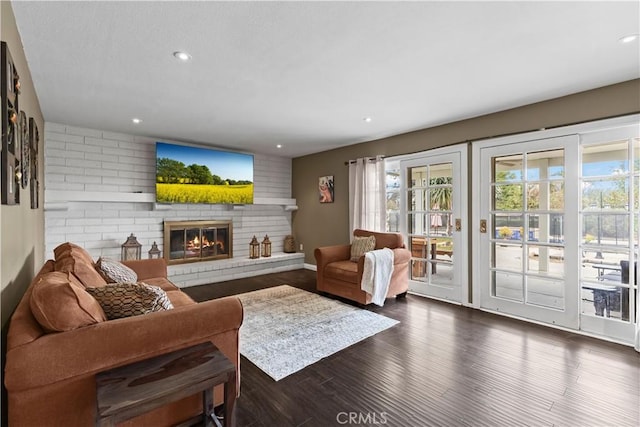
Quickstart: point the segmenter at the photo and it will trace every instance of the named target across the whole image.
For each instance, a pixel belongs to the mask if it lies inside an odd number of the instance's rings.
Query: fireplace
[[[167,264],[174,264],[232,258],[232,221],[164,221],[164,254]]]

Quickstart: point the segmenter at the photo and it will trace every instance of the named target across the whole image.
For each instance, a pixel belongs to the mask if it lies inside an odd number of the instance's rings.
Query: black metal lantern
[[[158,247],[155,241],[154,241],[151,248],[148,253],[149,257],[149,259],[159,259],[161,256],[161,252]]]
[[[265,237],[262,242],[262,257],[270,257],[271,255],[271,246],[272,246],[270,241],[268,235],[265,235]]]
[[[249,257],[252,259],[255,259],[260,257],[260,244],[257,239],[254,235],[250,243]]]
[[[137,240],[133,233],[127,238],[127,240],[121,245],[121,260],[137,260],[141,259],[141,250],[142,246]]]

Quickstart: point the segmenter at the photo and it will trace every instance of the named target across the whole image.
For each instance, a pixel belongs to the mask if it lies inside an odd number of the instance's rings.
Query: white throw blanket
[[[388,290],[393,271],[394,259],[394,254],[392,250],[388,248],[370,251],[365,253],[364,267],[362,276],[361,289],[372,295],[372,302],[377,305],[383,306]]]

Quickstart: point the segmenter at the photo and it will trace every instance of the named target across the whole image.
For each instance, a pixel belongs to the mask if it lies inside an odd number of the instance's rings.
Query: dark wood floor
[[[243,357],[241,361],[241,392],[236,411],[238,426],[338,426],[342,425],[441,426],[640,426],[640,355],[631,348],[445,303],[409,295],[403,300],[387,300],[384,307],[368,309],[398,320],[400,324],[356,344],[277,382],[273,380]],[[287,284],[311,291],[315,291],[315,273],[306,269],[184,289],[195,299],[200,301],[282,284]]]

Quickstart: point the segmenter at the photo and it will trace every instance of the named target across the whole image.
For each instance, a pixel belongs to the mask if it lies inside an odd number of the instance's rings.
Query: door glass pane
[[[522,239],[523,227],[523,215],[517,214],[495,214],[492,215],[494,227],[494,238],[504,240],[518,241]]]
[[[609,176],[629,172],[628,146],[626,141],[616,141],[611,143],[592,145],[583,147],[582,156],[582,177]]]
[[[527,167],[526,176],[528,181],[535,181],[547,179],[564,179],[564,150],[550,150],[552,151],[547,151],[527,153]]]
[[[427,267],[428,269],[428,264],[426,260],[420,260],[412,259],[411,264],[411,279],[418,281],[426,282],[428,278],[428,274]]]
[[[527,245],[527,273],[530,273],[554,277],[564,277],[565,270],[564,261],[564,248],[560,247],[541,246],[533,245]]]
[[[449,226],[448,228],[449,220],[449,214],[444,214],[433,213],[429,215],[430,220],[429,225],[430,223],[430,235],[440,236],[448,234]]]
[[[621,261],[628,261],[629,257],[628,253],[624,252],[616,252],[596,249],[590,249],[589,246],[583,246],[582,257],[583,255],[583,261],[581,265],[581,277],[583,281],[588,281],[605,284],[614,283],[621,283],[622,279],[622,272]]]
[[[442,164],[429,165],[429,173],[430,177],[429,181],[430,193],[430,209],[435,210],[450,211],[452,208],[452,181],[453,165],[450,163],[446,163]]]
[[[523,210],[523,184],[495,184],[493,187],[493,210],[500,211],[506,211]]]
[[[418,167],[408,168],[409,174],[409,188],[420,187],[427,187],[427,167],[425,166]]]
[[[431,260],[428,262],[431,264],[430,271],[430,280],[432,284],[444,285],[445,286],[453,284],[453,264],[451,261]]]
[[[427,234],[427,220],[428,216],[427,214],[418,212],[419,213],[412,213],[408,214],[408,231],[410,234],[425,235]]]
[[[453,256],[453,239],[445,237],[440,237],[436,239],[431,239],[431,245],[432,257],[436,258],[440,260],[450,261]]]
[[[492,263],[492,267],[502,270],[508,270],[520,272],[523,272],[522,251],[522,245],[505,244],[501,242],[494,242],[492,245],[492,252],[493,256]]]
[[[564,244],[564,215],[558,214],[528,214],[528,223],[529,227],[528,236],[528,240],[534,242],[541,242],[559,244]]]
[[[602,246],[617,246],[628,247],[629,243],[629,214],[598,214],[585,213],[583,216],[583,223],[582,238],[586,249],[593,247],[595,251]]]
[[[617,319],[624,321],[630,321],[629,289],[611,284],[583,284],[581,291],[581,313],[587,315]]]
[[[565,298],[564,291],[565,285],[563,281],[531,276],[527,276],[527,288],[526,301],[527,303],[557,309],[563,309],[565,305]]]
[[[502,298],[523,302],[523,276],[520,274],[510,273],[506,272],[494,271],[493,274],[492,296]]]
[[[408,198],[410,210],[415,211],[424,211],[428,210],[428,202],[427,204],[428,196],[428,189],[412,189],[414,190],[409,190],[408,194]]]
[[[493,158],[493,169],[494,173],[493,178],[494,183],[521,181],[522,179],[523,155],[519,154],[508,156]]]
[[[582,187],[582,208],[585,210],[609,210],[613,209],[620,210],[628,210],[628,178],[624,176],[607,179],[597,180],[584,180]]]
[[[400,212],[400,171],[398,166],[385,170],[386,202],[386,232],[399,232]]]
[[[541,182],[529,183],[527,186],[527,210],[564,210],[564,182],[560,181],[552,181],[550,182]]]

